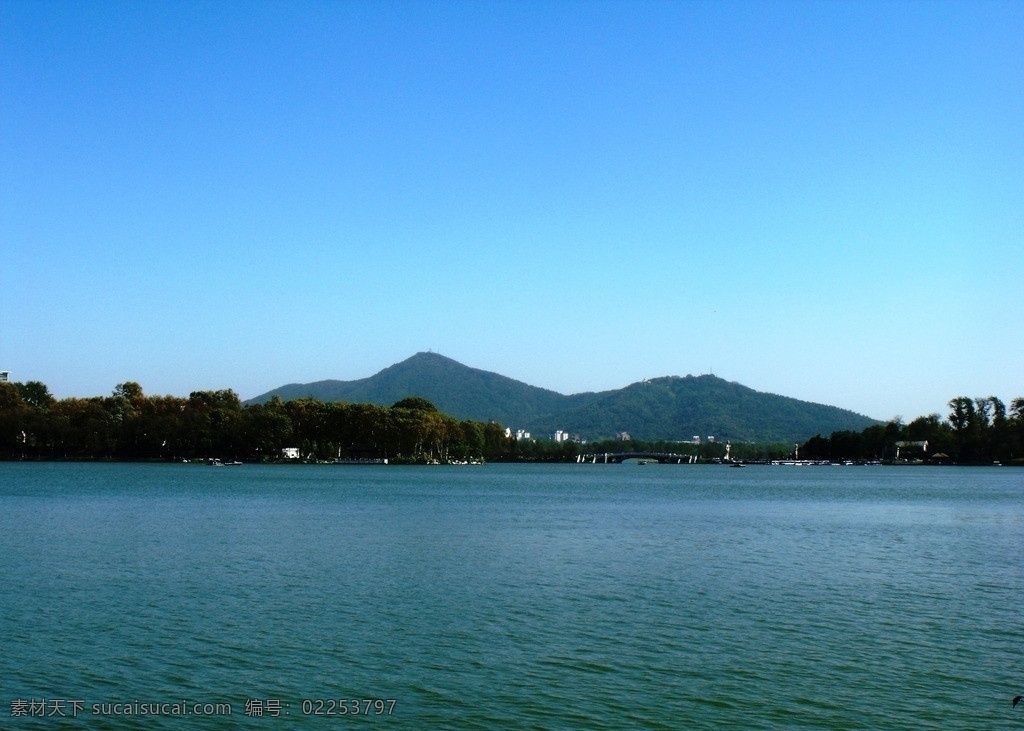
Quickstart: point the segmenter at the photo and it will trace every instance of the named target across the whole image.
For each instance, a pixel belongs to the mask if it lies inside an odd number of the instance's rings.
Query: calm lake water
[[[1024,691],[1024,471],[1009,468],[749,467],[602,465],[422,467],[240,466],[0,463],[0,728],[199,729],[243,728],[536,729],[1024,729],[1024,708],[1011,709],[1010,698]],[[222,715],[127,717],[150,703],[168,712],[188,710]],[[338,699],[370,699],[354,717]],[[38,718],[60,710],[76,719]]]

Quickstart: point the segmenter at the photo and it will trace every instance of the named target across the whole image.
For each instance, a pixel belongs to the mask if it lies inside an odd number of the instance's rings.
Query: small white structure
[[[896,452],[895,459],[900,460],[900,450],[909,447],[920,449],[921,453],[927,452],[928,446],[928,440],[922,441],[898,441],[895,443],[896,447]]]
[[[298,447],[287,447],[281,449],[282,458],[287,459],[300,459],[300,451]]]
[[[9,382],[9,371],[0,371],[0,382]]]

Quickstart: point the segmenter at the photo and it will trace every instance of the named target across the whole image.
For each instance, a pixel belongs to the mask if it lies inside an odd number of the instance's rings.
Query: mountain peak
[[[456,361],[432,350],[420,351],[406,359],[403,363],[418,361],[428,361],[432,360],[439,361],[445,361],[454,363],[458,362]]]

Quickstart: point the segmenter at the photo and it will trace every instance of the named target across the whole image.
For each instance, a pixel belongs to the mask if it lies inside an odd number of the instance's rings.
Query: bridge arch
[[[625,461],[632,459],[654,461],[664,464],[674,464],[691,463],[694,458],[690,455],[672,453],[636,451],[611,453],[609,452],[581,455],[579,462],[585,462],[611,464],[620,464]]]

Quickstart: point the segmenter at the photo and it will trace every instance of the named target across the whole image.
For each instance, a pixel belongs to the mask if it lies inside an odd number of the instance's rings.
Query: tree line
[[[905,461],[966,464],[1024,464],[1024,397],[1013,398],[1009,408],[996,396],[972,398],[960,396],[948,401],[949,414],[944,418],[937,413],[916,418],[907,425],[898,417],[886,423],[871,426],[860,432],[846,431],[833,432],[829,438],[817,435],[800,446],[799,456],[806,459]]]
[[[45,383],[33,381],[25,383],[0,383],[0,459],[135,460],[181,461],[212,458],[264,462],[281,460],[284,447],[297,448],[302,460],[375,459],[413,463],[473,460],[525,462],[576,462],[579,453],[641,451],[693,454],[702,461],[721,460],[726,454],[724,443],[696,444],[674,441],[609,441],[585,443],[511,438],[497,422],[460,421],[440,413],[430,401],[412,396],[387,407],[364,403],[326,402],[311,398],[282,401],[278,396],[263,404],[243,405],[234,390],[194,391],[186,398],[171,396],[146,396],[138,382],[119,383],[109,397],[54,399]],[[732,458],[754,460],[784,457],[791,444],[733,444]]]
[[[234,390],[194,391],[186,398],[171,396],[146,396],[138,382],[119,383],[109,397],[55,399],[42,382],[0,384],[0,459],[137,460],[167,460],[217,459],[267,462],[281,459],[284,448],[297,448],[302,460],[377,459],[410,463],[459,460],[499,460],[509,457],[510,442],[502,425],[455,419],[442,413],[421,397],[404,399],[390,407],[301,399],[284,402],[277,398],[263,404],[243,405]]]
[[[234,390],[194,391],[186,398],[171,396],[146,396],[138,382],[119,383],[109,397],[55,399],[43,382],[0,383],[0,459],[139,460],[179,461],[212,458],[264,462],[280,460],[285,447],[295,448],[304,460],[375,459],[413,463],[457,460],[574,462],[580,453],[642,451],[693,454],[702,461],[721,460],[726,454],[723,442],[695,446],[685,442],[606,442],[585,444],[509,438],[502,424],[456,419],[439,412],[430,402],[418,397],[405,398],[389,407],[364,403],[324,402],[311,398],[283,401],[276,397],[263,404],[243,405]],[[905,425],[899,418],[857,432],[846,430],[812,437],[798,447],[769,443],[732,443],[732,460],[761,460],[795,456],[806,459],[840,461],[901,460],[961,464],[1024,463],[1024,398],[1013,399],[1009,407],[992,395],[984,398],[956,397],[949,402],[950,413],[944,418],[937,414],[920,417]]]

